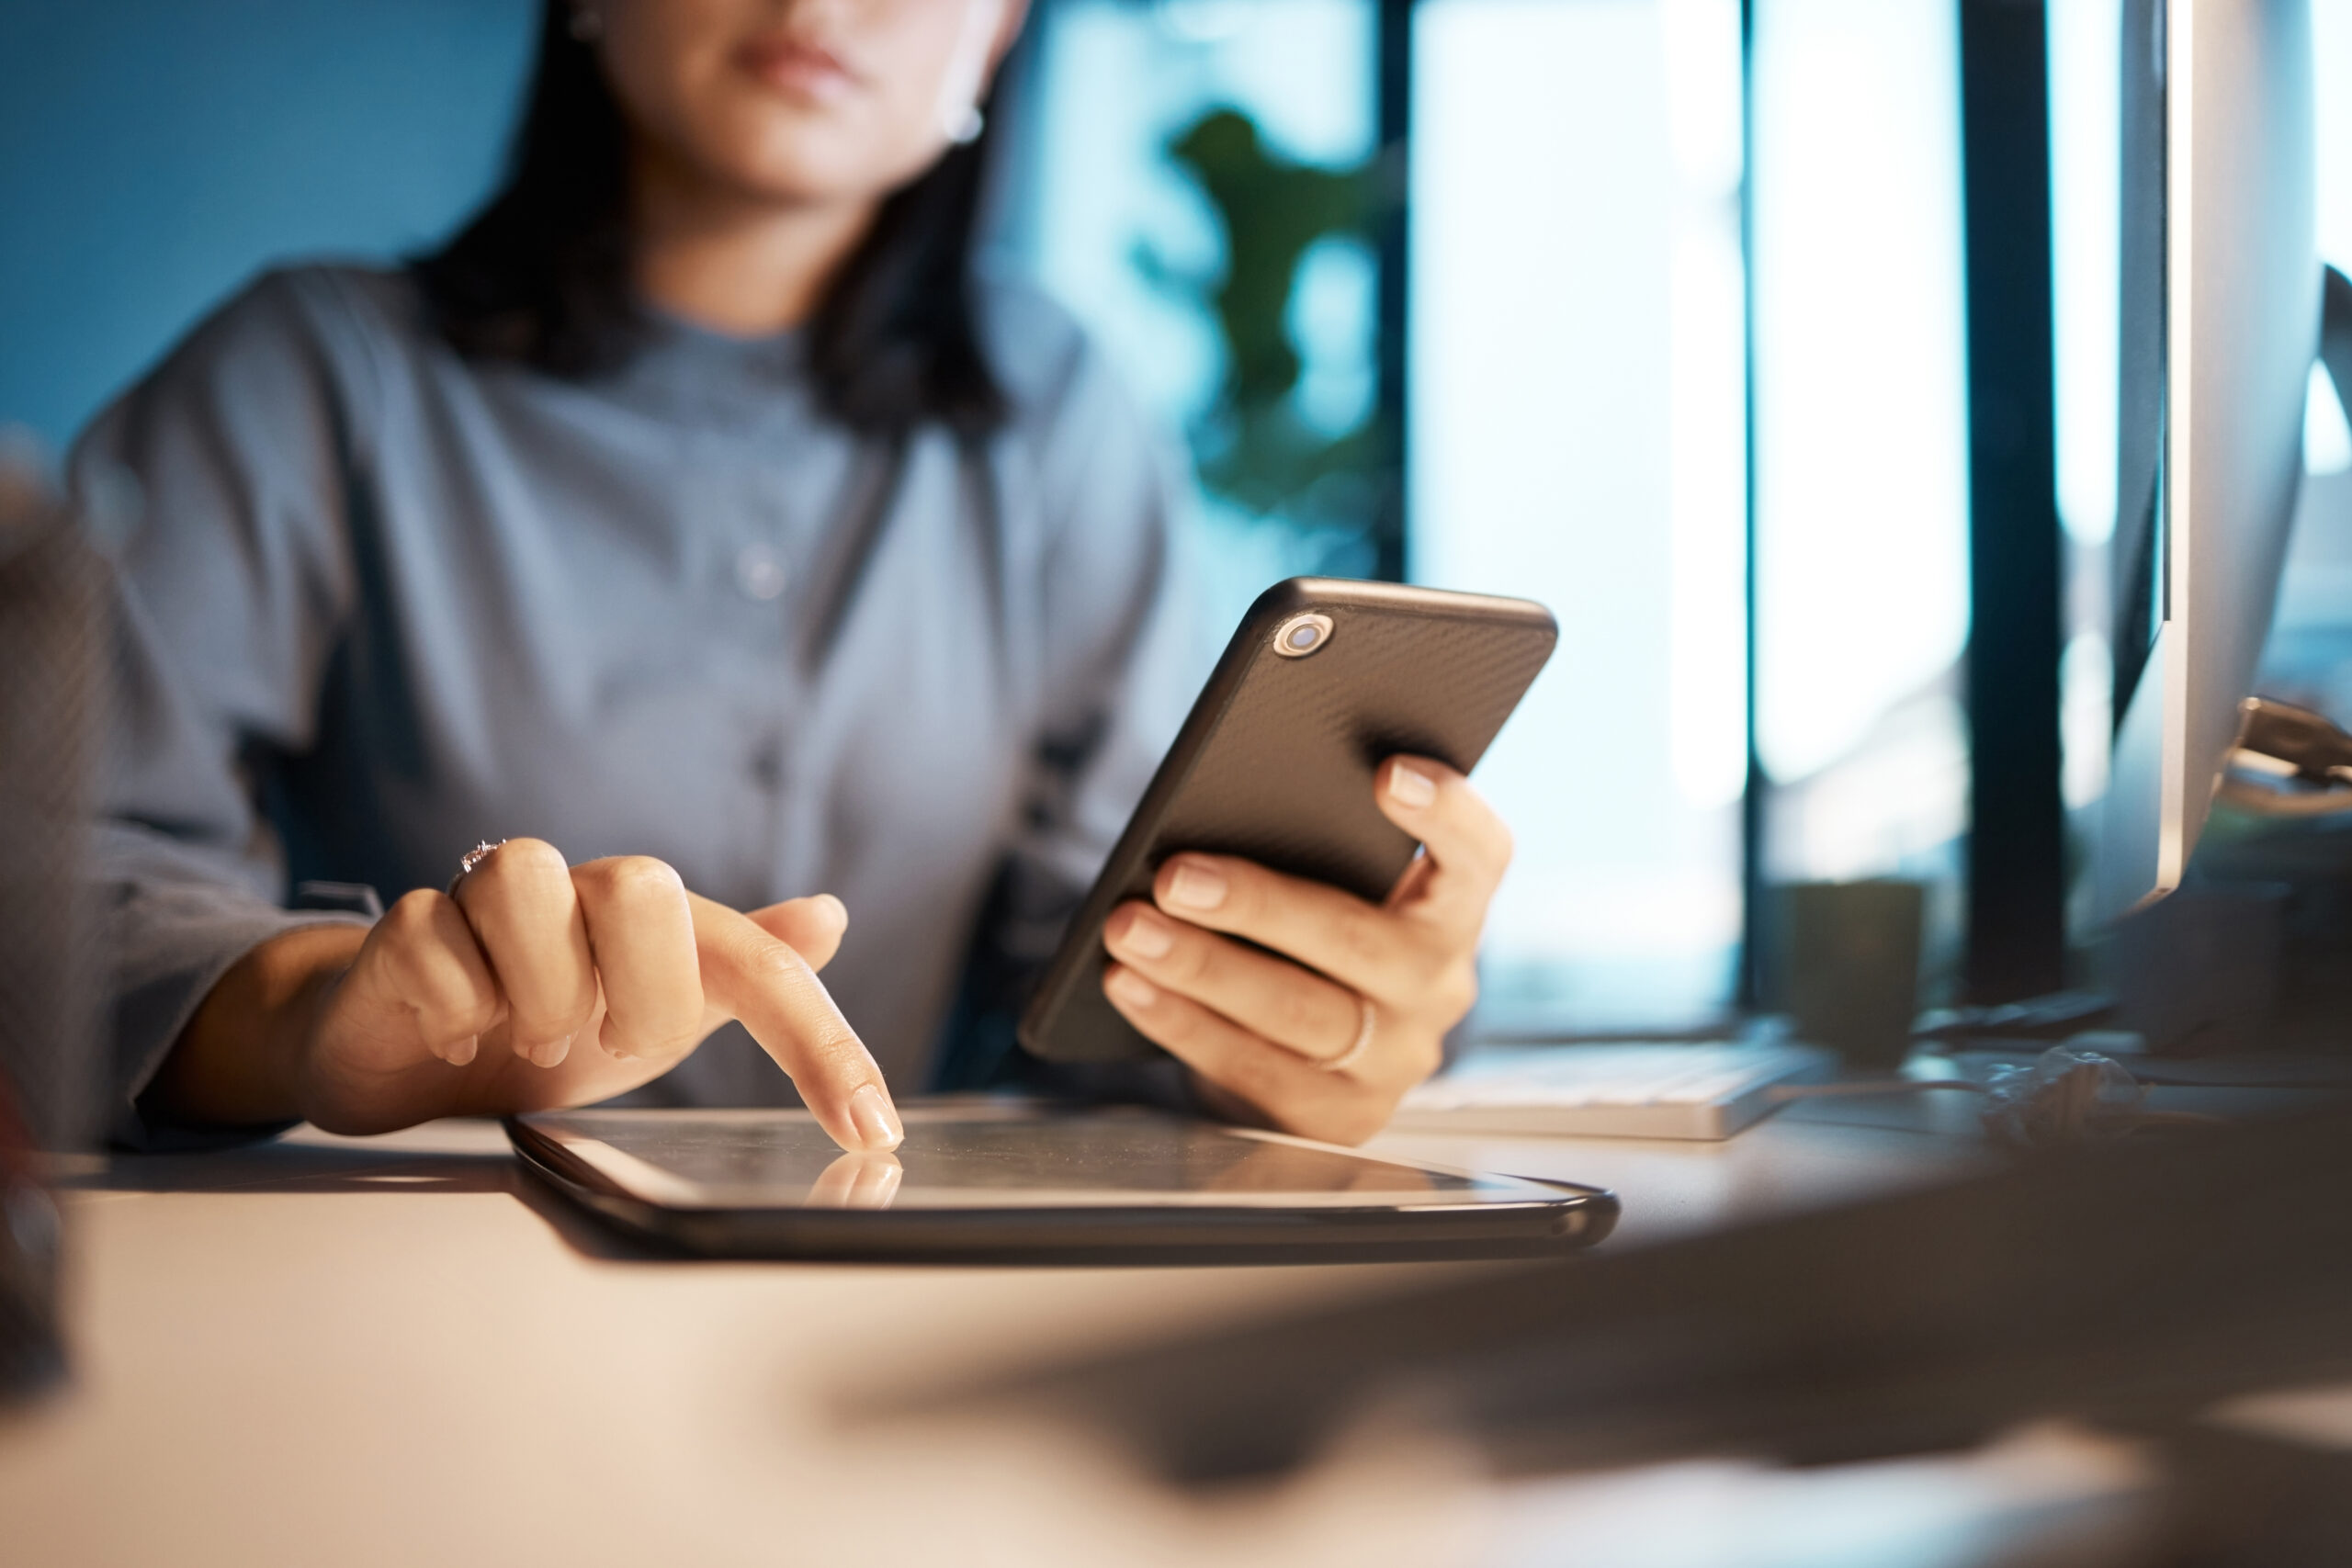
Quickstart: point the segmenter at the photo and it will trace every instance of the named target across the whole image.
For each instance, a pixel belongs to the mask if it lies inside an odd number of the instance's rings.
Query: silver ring
[[[446,891],[447,896],[454,897],[462,882],[507,840],[503,839],[494,842],[484,840],[478,843],[461,856],[458,872],[451,879]]]
[[[1368,1053],[1374,1040],[1375,1021],[1374,1005],[1369,998],[1359,997],[1362,1010],[1360,1029],[1351,1045],[1340,1055],[1317,1063],[1319,1069],[1328,1073],[1343,1072],[1356,1065]]]

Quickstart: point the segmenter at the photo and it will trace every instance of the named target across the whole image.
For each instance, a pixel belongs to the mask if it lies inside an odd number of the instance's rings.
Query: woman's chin
[[[771,113],[755,134],[731,139],[699,160],[708,174],[753,198],[781,205],[863,205],[876,201],[920,174],[937,154],[937,147],[910,147],[895,156],[877,157],[875,138],[866,128],[836,123],[819,114],[786,118]]]

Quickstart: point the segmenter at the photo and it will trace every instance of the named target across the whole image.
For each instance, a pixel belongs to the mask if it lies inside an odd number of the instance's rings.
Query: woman
[[[265,276],[93,424],[74,459],[83,495],[141,494],[146,519],[125,551],[126,761],[101,840],[119,957],[115,1015],[126,1134],[308,1120],[333,1130],[379,1131],[437,1115],[594,1102],[806,1103],[845,1148],[888,1149],[901,1137],[888,1083],[987,1084],[1022,1074],[1001,1021],[1138,795],[1192,686],[1169,587],[1168,489],[1138,421],[1068,318],[1030,293],[970,271],[984,86],[1020,22],[1008,0],[577,0],[550,6],[510,184],[443,252],[400,274],[312,266]],[[1384,909],[1230,859],[1182,855],[1108,925],[1106,993],[1184,1068],[1183,1090],[1226,1114],[1349,1141],[1376,1130],[1470,1003],[1472,954],[1509,836],[1461,779],[1437,763],[1400,758],[1381,773],[1381,807],[1430,851]],[[369,888],[413,889],[371,919]],[[951,1011],[969,1025],[932,1060]]]

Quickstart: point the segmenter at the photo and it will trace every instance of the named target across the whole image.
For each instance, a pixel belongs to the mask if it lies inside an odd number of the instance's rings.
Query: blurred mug
[[[1925,890],[1917,883],[1894,880],[1792,884],[1779,890],[1782,1003],[1792,1016],[1798,1039],[1839,1052],[1849,1066],[1893,1068],[1906,1057],[1917,1012]]]

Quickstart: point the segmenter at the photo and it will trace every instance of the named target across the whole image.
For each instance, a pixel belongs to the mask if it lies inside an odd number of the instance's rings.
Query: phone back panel
[[[1557,629],[1549,613],[1533,603],[1375,582],[1296,578],[1267,591],[1246,615],[1072,924],[1023,1021],[1019,1038],[1031,1054],[1058,1061],[1127,1060],[1157,1052],[1101,995],[1102,923],[1121,901],[1148,897],[1154,874],[1169,854],[1187,850],[1240,856],[1380,901],[1414,857],[1417,842],[1377,811],[1373,777],[1381,761],[1400,751],[1433,757],[1466,773],[1476,764],[1552,652]],[[1329,616],[1332,629],[1314,653],[1293,659],[1273,651],[1275,629],[1307,611]]]

